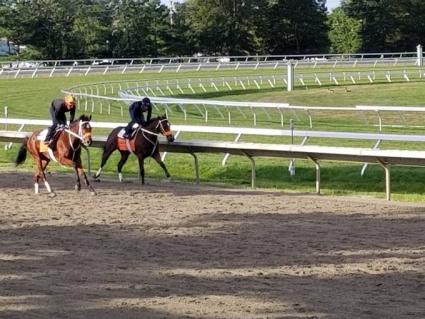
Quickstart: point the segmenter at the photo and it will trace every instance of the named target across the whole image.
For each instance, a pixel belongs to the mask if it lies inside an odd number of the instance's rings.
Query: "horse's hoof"
[[[49,197],[52,198],[56,197],[56,194],[54,192],[50,192],[52,193],[49,193]]]
[[[77,185],[74,186],[76,187],[74,187],[76,191],[80,191],[81,190],[81,186]]]
[[[90,191],[90,195],[95,196],[98,194],[94,191]]]
[[[164,183],[170,183],[171,182],[171,178],[169,177],[164,179],[161,181]]]

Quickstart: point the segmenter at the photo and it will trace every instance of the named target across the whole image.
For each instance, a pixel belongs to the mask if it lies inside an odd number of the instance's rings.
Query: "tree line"
[[[22,57],[37,59],[65,59],[69,58],[190,56],[196,53],[211,55],[299,54],[413,51],[416,44],[425,43],[425,0],[343,0],[341,6],[329,13],[324,0],[187,0],[182,3],[176,3],[172,10],[157,0],[0,0],[0,37],[19,45],[26,45],[27,49],[21,53]]]

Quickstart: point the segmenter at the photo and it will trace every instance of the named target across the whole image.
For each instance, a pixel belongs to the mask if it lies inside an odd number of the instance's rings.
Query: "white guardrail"
[[[346,66],[371,65],[375,67],[379,65],[420,65],[419,61],[422,54],[420,50],[416,52],[374,53],[344,54],[293,55],[234,56],[178,57],[148,58],[125,58],[117,59],[113,58],[93,59],[58,60],[44,60],[6,61],[0,62],[0,76],[13,77],[31,77],[46,76],[51,77],[55,75],[66,76],[73,74],[87,75],[91,73],[141,73],[147,71],[157,72],[170,71],[175,72],[209,70],[250,68],[256,70],[260,68],[276,68],[285,66],[290,59],[298,65],[310,66],[314,68],[322,66],[333,68],[340,66]]]
[[[379,164],[384,168],[386,183],[386,198],[390,199],[390,165],[400,165],[425,166],[425,151],[395,150],[382,150],[375,148],[357,148],[305,145],[306,140],[311,137],[355,139],[376,140],[390,140],[420,142],[425,142],[425,136],[418,135],[384,134],[345,132],[307,131],[243,128],[196,126],[173,125],[172,129],[176,132],[190,132],[238,134],[234,142],[222,142],[201,140],[189,141],[179,141],[169,144],[161,140],[161,148],[167,152],[174,152],[189,153],[194,157],[197,183],[199,180],[199,166],[196,153],[200,152],[215,153],[225,153],[227,157],[231,154],[247,156],[250,160],[252,165],[251,179],[252,187],[255,187],[255,162],[253,158],[257,156],[293,158],[307,159],[312,161],[316,168],[316,191],[320,194],[320,169],[319,160],[337,160]],[[283,136],[294,136],[305,137],[301,145],[243,143],[238,141],[242,134],[250,135]],[[0,123],[6,125],[13,124],[18,125],[22,128],[26,125],[40,125],[45,126],[49,125],[51,121],[41,120],[9,119],[0,119]],[[17,131],[0,131],[0,140],[9,143],[22,141],[30,133]],[[125,123],[99,122],[91,122],[93,128],[113,128],[127,124]],[[95,136],[93,147],[102,147],[106,140],[106,137]],[[224,166],[226,158],[222,161]]]

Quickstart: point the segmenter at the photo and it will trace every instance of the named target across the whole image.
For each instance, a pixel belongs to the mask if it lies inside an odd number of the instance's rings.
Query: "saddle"
[[[139,130],[139,126],[137,126],[137,128],[133,130],[129,139],[124,138],[125,130],[125,128],[123,128],[118,132],[117,137],[118,137],[117,142],[117,146],[119,150],[126,151],[134,152],[135,150],[135,137],[137,133]]]
[[[42,130],[37,136],[37,140],[40,141],[41,141],[40,146],[40,152],[47,152],[49,148],[53,150],[54,150],[55,145],[60,132],[64,131],[66,127],[64,126],[58,126],[55,131],[51,140],[51,143],[49,144],[45,143],[45,139],[47,135],[48,131],[48,128]]]

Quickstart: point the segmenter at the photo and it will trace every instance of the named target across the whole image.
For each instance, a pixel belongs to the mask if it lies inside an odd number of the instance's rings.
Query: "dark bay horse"
[[[24,162],[28,151],[33,158],[36,164],[36,171],[34,175],[35,194],[39,194],[39,180],[44,181],[47,190],[51,196],[55,195],[46,178],[45,171],[47,166],[51,160],[55,160],[62,165],[67,166],[72,166],[75,170],[77,179],[75,189],[79,191],[81,189],[80,176],[83,178],[91,194],[96,194],[92,186],[91,186],[83,169],[81,161],[81,147],[91,145],[92,141],[92,129],[90,123],[91,118],[81,114],[78,120],[74,121],[66,128],[58,133],[55,150],[49,152],[45,146],[43,140],[37,137],[42,130],[34,131],[31,136],[25,140],[21,146],[14,164],[18,165]]]
[[[144,162],[145,158],[150,157],[154,158],[157,163],[161,166],[164,171],[167,178],[171,177],[160,156],[159,149],[158,136],[161,134],[165,136],[168,142],[174,142],[174,137],[171,131],[169,122],[165,115],[150,120],[143,128],[141,127],[137,128],[136,131],[131,140],[125,139],[119,136],[122,132],[123,127],[117,127],[110,133],[104,146],[100,168],[94,176],[95,179],[98,179],[108,159],[113,152],[118,149],[121,155],[121,159],[118,163],[117,168],[119,180],[122,181],[122,168],[131,153],[133,153],[137,156],[139,165],[139,177],[143,185],[145,176],[144,167]]]

